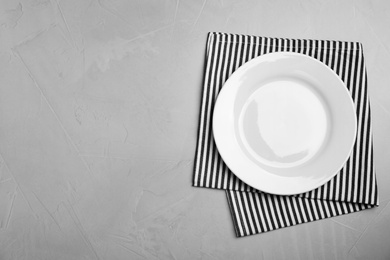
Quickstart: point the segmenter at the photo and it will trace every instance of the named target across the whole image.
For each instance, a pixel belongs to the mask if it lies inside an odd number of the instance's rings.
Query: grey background
[[[390,259],[390,177],[389,173],[390,83],[390,1],[336,1],[294,0],[290,1],[176,0],[1,0],[0,8],[0,259]],[[369,92],[371,100],[375,159],[379,189],[380,207],[374,209],[238,239],[235,235],[224,191],[191,187],[203,71],[206,37],[209,30],[262,36],[357,41],[363,42],[368,74]]]

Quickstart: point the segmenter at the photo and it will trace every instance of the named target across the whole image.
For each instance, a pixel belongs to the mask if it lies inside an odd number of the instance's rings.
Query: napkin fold
[[[369,99],[367,91],[367,76],[363,53],[362,43],[356,42],[300,39],[272,38],[212,32],[208,34],[207,41],[203,91],[201,103],[197,147],[195,155],[193,186],[226,190],[227,199],[231,212],[236,235],[239,237],[256,234],[308,222],[354,212],[378,206],[378,196],[373,157],[373,148]],[[284,196],[268,194],[255,189],[246,184],[236,177],[224,163],[217,150],[212,133],[212,119],[214,105],[219,92],[225,82],[234,71],[246,62],[261,55],[279,51],[287,51],[300,53],[308,55],[324,63],[337,73],[343,81],[348,89],[354,102],[357,116],[357,138],[350,157],[337,175],[324,185],[312,191],[301,194],[289,196]]]

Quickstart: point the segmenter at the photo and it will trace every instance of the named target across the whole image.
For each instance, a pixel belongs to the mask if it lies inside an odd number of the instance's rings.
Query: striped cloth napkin
[[[201,104],[197,147],[195,157],[195,165],[193,181],[193,186],[226,190],[227,199],[231,212],[236,235],[240,237],[275,230],[281,228],[367,209],[378,205],[378,198],[377,185],[373,160],[372,135],[366,71],[362,47],[361,43],[319,40],[308,40],[260,37],[221,33],[208,33],[203,92]],[[247,185],[236,177],[224,163],[218,152],[213,139],[212,130],[212,118],[214,105],[219,92],[225,82],[233,72],[243,64],[251,59],[264,54],[279,51],[289,51],[305,54],[321,61],[335,71],[345,83],[354,101],[358,122],[357,137],[356,142],[350,157],[338,174],[326,184],[307,193],[290,196],[283,196],[266,194]]]

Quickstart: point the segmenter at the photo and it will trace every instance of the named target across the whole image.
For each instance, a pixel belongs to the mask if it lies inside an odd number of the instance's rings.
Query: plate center
[[[242,143],[249,154],[257,161],[268,166],[280,168],[294,167],[302,164],[313,158],[318,152],[324,143],[327,133],[328,124],[327,115],[324,104],[313,88],[305,82],[293,79],[284,80],[275,80],[261,85],[246,101],[241,112],[239,120],[239,133]]]

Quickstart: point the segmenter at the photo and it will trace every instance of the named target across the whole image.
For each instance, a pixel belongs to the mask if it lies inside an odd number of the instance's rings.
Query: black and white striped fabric
[[[373,157],[371,123],[369,101],[367,90],[367,78],[362,46],[359,42],[350,42],[315,40],[306,40],[260,37],[221,33],[208,33],[203,93],[201,104],[197,147],[195,157],[195,165],[193,183],[194,187],[203,187],[226,190],[227,197],[233,220],[237,237],[256,234],[294,225],[358,211],[379,205]],[[351,155],[345,165],[335,177],[324,185],[312,191],[302,194],[291,196],[280,196],[267,194],[254,189],[238,179],[227,167],[219,155],[213,139],[211,124],[212,120],[214,104],[218,94],[224,83],[236,69],[251,59],[264,54],[279,51],[288,51],[306,54],[319,60],[335,71],[345,83],[354,101],[358,122],[357,139]]]

